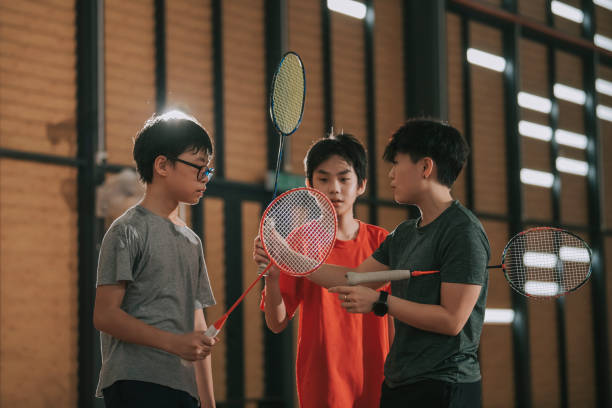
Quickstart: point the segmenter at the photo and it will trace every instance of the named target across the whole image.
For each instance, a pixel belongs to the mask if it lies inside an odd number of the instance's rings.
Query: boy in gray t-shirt
[[[372,311],[379,316],[389,314],[394,317],[396,334],[385,364],[380,407],[481,407],[481,377],[477,354],[483,322],[488,282],[487,266],[490,250],[488,240],[481,224],[472,213],[451,197],[450,189],[467,159],[468,147],[458,131],[450,126],[434,120],[416,119],[407,122],[393,136],[386,148],[383,158],[393,164],[389,174],[395,202],[416,205],[422,214],[420,218],[402,223],[385,240],[377,250],[353,271],[362,272],[402,269],[440,272],[391,283],[393,295],[364,286],[348,287],[344,275],[348,268],[327,265],[310,275],[309,279],[330,288],[330,292],[338,293],[341,304],[350,313],[367,313]],[[376,287],[384,283],[368,285]]]
[[[202,309],[215,304],[208,277],[200,239],[178,216],[178,203],[198,204],[214,171],[208,167],[212,154],[212,144],[207,133],[194,118],[175,111],[150,118],[136,137],[133,154],[140,177],[146,184],[145,197],[138,205],[129,209],[111,225],[103,240],[99,260],[94,324],[101,333],[102,365],[96,396],[104,396],[106,407],[197,407],[199,400],[203,407],[215,407],[210,356],[211,350],[218,339],[205,336],[206,324]]]

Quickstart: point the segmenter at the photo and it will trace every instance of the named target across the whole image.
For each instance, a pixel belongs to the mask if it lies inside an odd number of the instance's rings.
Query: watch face
[[[387,306],[386,302],[376,301],[373,305],[373,311],[375,315],[379,316],[383,316],[387,313],[388,309],[388,304]]]

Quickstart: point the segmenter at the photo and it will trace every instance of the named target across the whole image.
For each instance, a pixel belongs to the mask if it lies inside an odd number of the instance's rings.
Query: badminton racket
[[[274,74],[270,88],[269,105],[269,111],[271,120],[279,135],[279,146],[275,170],[274,180],[273,195],[272,199],[276,198],[278,182],[278,178],[282,160],[285,137],[294,133],[300,125],[302,120],[306,91],[306,79],[304,66],[301,59],[297,53],[288,51],[281,59]],[[258,275],[267,267],[267,264],[260,264],[258,268]]]
[[[502,256],[502,264],[490,266],[486,269],[499,268],[503,269],[505,278],[513,290],[524,296],[532,298],[554,298],[563,296],[578,289],[586,283],[591,276],[592,252],[586,242],[576,235],[565,230],[549,227],[537,227],[520,232],[511,239],[505,247]],[[346,276],[349,285],[356,285],[362,283],[409,279],[420,276],[439,273],[437,270],[427,271],[393,270],[387,271],[358,273],[348,272]]]
[[[318,268],[327,258],[333,247],[336,238],[337,224],[335,211],[332,203],[322,192],[309,188],[303,187],[290,190],[280,195],[272,201],[263,214],[260,224],[260,234],[262,245],[270,261],[268,265],[223,316],[207,329],[206,336],[213,337],[217,335],[232,312],[273,264],[285,273],[296,276],[306,276]]]
[[[273,77],[270,91],[269,104],[269,111],[272,122],[280,137],[275,173],[274,188],[273,198],[276,197],[278,178],[283,153],[284,139],[295,132],[301,124],[303,113],[306,91],[306,82],[304,66],[301,59],[296,52],[288,51],[281,59]]]

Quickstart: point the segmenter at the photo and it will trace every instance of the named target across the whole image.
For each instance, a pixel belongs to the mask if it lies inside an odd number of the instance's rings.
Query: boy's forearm
[[[197,386],[202,408],[213,408],[217,405],[215,403],[214,392],[212,370],[211,355],[209,355],[202,360],[194,362]]]
[[[265,295],[264,310],[266,323],[269,329],[276,333],[283,331],[286,327],[288,323],[288,318],[285,303],[284,303],[280,289],[278,278],[265,277],[265,284],[266,290]]]
[[[105,316],[97,316],[96,323],[96,328],[120,340],[131,343],[152,347],[173,353],[172,347],[175,334],[151,326],[132,316],[120,309],[106,312]]]
[[[347,285],[347,281],[345,276],[346,272],[356,269],[340,266],[327,264],[323,264],[321,267],[309,275],[306,276],[310,281],[320,286],[327,288]]]
[[[388,313],[395,318],[409,325],[422,330],[453,336],[457,335],[461,329],[455,316],[441,305],[437,305],[423,304],[410,301],[393,296],[389,296],[388,301]]]

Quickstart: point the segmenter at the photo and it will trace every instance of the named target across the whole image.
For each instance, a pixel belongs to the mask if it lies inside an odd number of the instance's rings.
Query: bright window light
[[[528,93],[524,92],[518,92],[518,103],[521,107],[533,110],[544,113],[550,113],[552,105],[551,101],[547,98],[542,97]]]
[[[595,45],[601,48],[605,49],[609,51],[612,51],[612,39],[605,36],[599,34],[595,34],[594,37],[594,41]]]
[[[519,133],[524,136],[544,141],[550,141],[552,138],[552,130],[550,127],[527,121],[521,120],[519,123]]]
[[[591,259],[589,251],[586,248],[568,247],[565,246],[560,248],[559,253],[560,259],[567,262],[590,263]]]
[[[555,139],[557,143],[563,145],[580,149],[586,149],[587,145],[587,137],[582,134],[576,133],[561,129],[555,130]]]
[[[610,96],[612,96],[612,82],[602,79],[596,79],[596,88],[597,92]]]
[[[467,58],[470,63],[486,68],[499,72],[503,72],[505,68],[506,61],[502,57],[472,48],[467,49]]]
[[[593,2],[594,4],[612,11],[612,0],[593,0]]]
[[[558,259],[556,255],[551,253],[535,252],[526,251],[523,256],[523,261],[524,265],[528,267],[547,268],[554,268],[557,264]]]
[[[337,12],[359,19],[364,19],[367,11],[367,7],[362,3],[357,1],[349,0],[327,0],[327,5],[330,10]]]
[[[589,167],[587,162],[563,157],[557,157],[556,162],[556,166],[557,170],[561,172],[583,176],[587,175]]]
[[[577,23],[582,23],[584,18],[583,12],[579,9],[564,3],[557,1],[553,0],[551,3],[551,9],[552,13],[559,16]]]
[[[612,122],[612,108],[604,105],[598,105],[597,108],[597,117],[603,120],[607,121]]]
[[[520,178],[522,183],[532,185],[549,188],[552,187],[554,181],[554,177],[552,173],[545,172],[531,169],[523,168],[520,173]]]
[[[485,311],[484,324],[509,324],[513,322],[515,313],[512,309],[488,308],[486,308]]]
[[[576,88],[570,87],[566,85],[560,84],[554,84],[554,93],[555,97],[563,100],[581,105],[584,105],[586,100],[586,95],[584,91]]]
[[[559,286],[556,282],[536,281],[526,281],[525,284],[524,290],[526,294],[534,296],[549,296],[554,295],[559,293]]]

